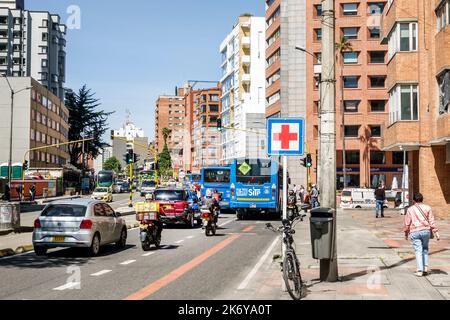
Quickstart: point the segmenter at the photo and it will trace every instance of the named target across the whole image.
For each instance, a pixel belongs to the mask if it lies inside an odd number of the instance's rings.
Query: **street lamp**
[[[10,121],[10,130],[9,143],[10,147],[9,151],[8,170],[8,183],[10,188],[12,188],[12,151],[13,131],[13,123],[14,101],[14,96],[19,93],[23,91],[32,89],[32,87],[27,87],[22,89],[18,91],[14,91],[9,81],[7,76],[5,74],[1,74],[5,79],[11,92],[11,105],[10,116],[11,114]]]

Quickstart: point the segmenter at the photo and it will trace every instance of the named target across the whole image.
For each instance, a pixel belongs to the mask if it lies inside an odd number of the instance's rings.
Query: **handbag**
[[[434,233],[431,228],[431,225],[428,219],[423,211],[420,207],[421,206],[416,205],[415,207],[417,207],[424,218],[428,223],[430,226],[430,239],[434,239],[435,238]]]

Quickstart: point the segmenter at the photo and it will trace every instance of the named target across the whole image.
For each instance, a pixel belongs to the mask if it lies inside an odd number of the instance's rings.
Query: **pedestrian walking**
[[[31,202],[35,201],[36,187],[34,183],[30,188],[29,192],[30,194],[30,200]]]
[[[17,185],[15,189],[17,193],[19,198],[19,202],[23,201],[22,200],[22,189],[21,185]]]
[[[405,239],[410,238],[416,257],[416,264],[417,266],[415,275],[420,277],[429,273],[430,272],[429,265],[429,240],[435,237],[439,242],[440,238],[439,231],[436,225],[434,216],[430,206],[423,204],[423,195],[419,192],[414,194],[413,199],[413,206],[409,207],[405,216],[404,225]]]
[[[299,190],[299,195],[300,203],[303,204],[305,200],[305,189],[303,185],[302,184]]]
[[[317,184],[313,184],[312,186],[311,195],[311,201],[312,207],[313,209],[319,207],[319,203],[318,199],[319,195],[319,192],[316,185]]]
[[[384,205],[386,198],[385,190],[384,188],[384,184],[380,181],[376,190],[375,190],[376,210],[376,218],[379,218],[379,211],[381,214],[381,218],[384,218]]]
[[[4,199],[5,201],[10,202],[11,202],[11,196],[9,184],[6,184],[5,188]]]

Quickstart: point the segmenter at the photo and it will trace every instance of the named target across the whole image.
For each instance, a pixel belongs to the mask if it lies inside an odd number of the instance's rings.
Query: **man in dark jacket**
[[[384,218],[384,203],[386,199],[386,196],[384,187],[382,183],[380,182],[377,189],[375,190],[376,208],[376,218],[380,217],[379,216],[379,210],[381,213],[381,217]]]

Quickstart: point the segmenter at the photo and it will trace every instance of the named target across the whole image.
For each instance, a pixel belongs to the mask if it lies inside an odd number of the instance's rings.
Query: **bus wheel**
[[[244,219],[244,215],[243,210],[239,209],[237,210],[236,211],[237,220],[242,220]]]

